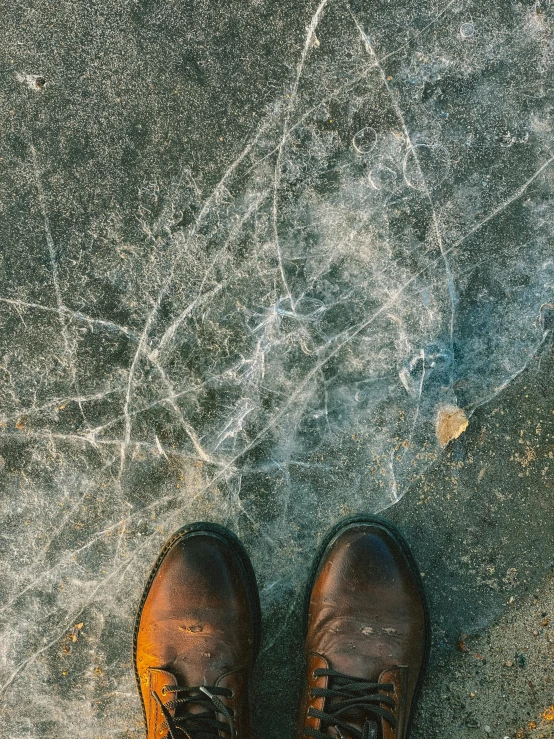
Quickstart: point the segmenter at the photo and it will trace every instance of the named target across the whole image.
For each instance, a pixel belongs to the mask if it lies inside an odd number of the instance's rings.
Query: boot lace
[[[173,686],[167,685],[162,690],[162,694],[173,693],[177,696],[164,705],[157,692],[152,693],[158,704],[165,720],[162,725],[162,729],[167,729],[167,733],[164,739],[221,739],[221,732],[225,732],[230,735],[230,739],[236,739],[236,732],[233,721],[234,711],[226,706],[218,696],[233,698],[233,690],[226,688],[205,686],[195,687]],[[186,709],[193,704],[199,705],[207,710],[196,713],[192,713]],[[222,714],[227,720],[226,722],[218,720],[217,713]],[[170,714],[170,709],[175,709],[175,717]]]
[[[394,730],[396,726],[396,719],[393,713],[384,706],[395,709],[395,700],[390,696],[384,695],[378,691],[394,692],[394,684],[369,682],[363,678],[352,677],[330,669],[319,668],[314,671],[314,677],[330,677],[329,688],[312,688],[311,693],[312,697],[325,697],[325,710],[309,709],[308,716],[320,719],[321,730],[305,727],[304,734],[315,739],[329,739],[329,735],[323,729],[331,726],[335,728],[339,739],[344,739],[342,731],[346,730],[352,739],[371,739],[376,736],[377,726],[371,719],[375,719],[378,725],[380,719],[386,720]],[[352,725],[351,720],[359,720],[361,716],[366,717],[362,730]]]

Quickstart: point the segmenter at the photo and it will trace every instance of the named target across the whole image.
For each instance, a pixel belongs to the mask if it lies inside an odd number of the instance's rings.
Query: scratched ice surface
[[[63,244],[53,235],[48,182],[41,145],[31,139],[17,164],[28,178],[28,218],[40,220],[42,232],[33,245],[36,270],[30,283],[18,273],[18,232],[3,235],[1,318],[3,533],[1,687],[4,698],[1,737],[140,736],[140,719],[130,668],[130,623],[146,571],[164,537],[188,520],[213,519],[228,523],[251,542],[267,606],[294,585],[294,563],[312,548],[314,534],[346,512],[383,510],[399,499],[440,452],[435,427],[439,408],[456,404],[470,414],[519,374],[540,345],[552,315],[554,279],[551,96],[552,27],[540,4],[521,4],[499,13],[455,0],[443,6],[406,4],[397,16],[385,2],[369,15],[361,3],[322,2],[313,16],[291,75],[240,153],[211,192],[199,191],[190,162],[184,161],[179,179],[143,183],[130,218],[139,220],[141,236],[127,242],[121,214],[98,212],[95,229],[79,235],[76,219]]]

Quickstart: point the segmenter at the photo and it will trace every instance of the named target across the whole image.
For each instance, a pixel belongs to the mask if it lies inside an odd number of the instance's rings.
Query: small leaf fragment
[[[441,446],[445,446],[451,441],[457,438],[467,429],[469,422],[463,409],[453,405],[448,405],[440,408],[438,413],[436,431],[439,442]]]

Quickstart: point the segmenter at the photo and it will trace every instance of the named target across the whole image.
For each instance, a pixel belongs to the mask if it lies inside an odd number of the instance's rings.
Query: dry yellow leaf
[[[436,431],[439,442],[442,446],[446,446],[450,441],[459,437],[468,427],[468,420],[464,410],[456,406],[448,405],[440,408],[438,413]]]

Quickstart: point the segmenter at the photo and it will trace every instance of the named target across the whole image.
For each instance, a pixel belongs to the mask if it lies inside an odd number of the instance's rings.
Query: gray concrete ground
[[[141,737],[143,728],[131,664],[131,628],[145,578],[166,536],[187,522],[205,519],[227,524],[244,539],[259,577],[265,631],[254,683],[255,737],[293,736],[302,657],[300,600],[312,556],[326,530],[342,516],[363,511],[391,517],[411,542],[427,586],[433,622],[433,657],[412,739],[553,737],[554,719],[554,408],[553,109],[554,11],[547,0],[479,3],[470,0],[277,2],[140,0],[12,3],[0,0],[0,494],[2,577],[0,581],[0,739]]]

